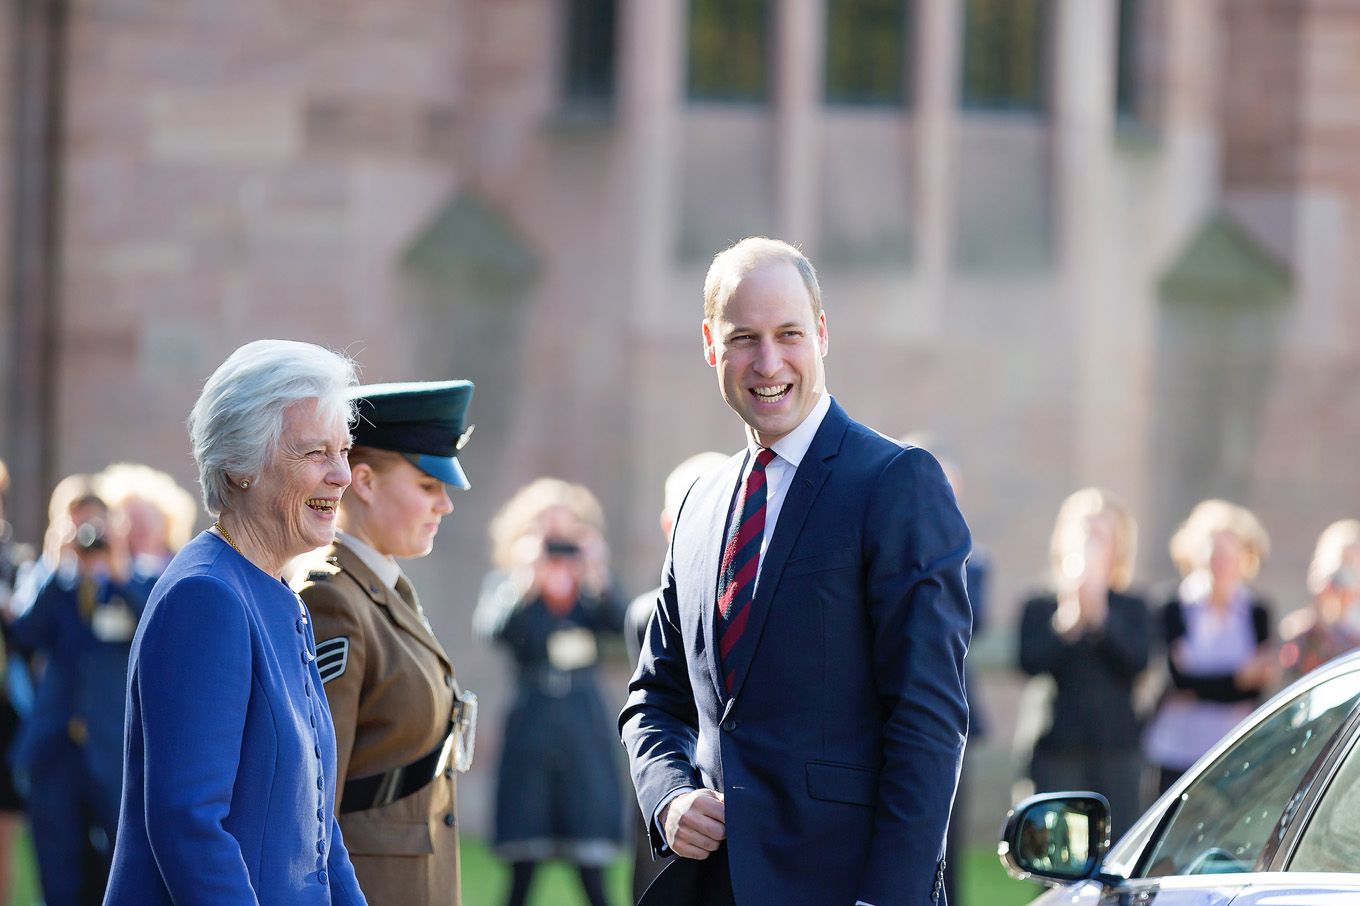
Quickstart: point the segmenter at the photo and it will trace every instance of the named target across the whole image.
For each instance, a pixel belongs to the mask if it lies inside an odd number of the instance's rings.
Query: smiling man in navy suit
[[[727,404],[746,424],[747,448],[695,482],[680,509],[666,560],[659,600],[619,724],[655,851],[680,855],[648,892],[644,904],[917,905],[941,903],[944,840],[968,725],[962,669],[972,623],[963,578],[971,537],[939,465],[925,450],[900,444],[850,419],[825,389],[828,330],[815,271],[798,249],[775,240],[750,237],[716,256],[705,283],[704,352]]]

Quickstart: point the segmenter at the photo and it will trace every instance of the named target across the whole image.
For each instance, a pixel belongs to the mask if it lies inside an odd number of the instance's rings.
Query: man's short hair
[[[745,276],[757,268],[770,263],[784,262],[793,265],[798,271],[810,295],[814,317],[822,313],[822,297],[816,273],[811,263],[798,248],[784,241],[757,236],[743,239],[715,256],[706,277],[704,288],[704,319],[711,321]]]

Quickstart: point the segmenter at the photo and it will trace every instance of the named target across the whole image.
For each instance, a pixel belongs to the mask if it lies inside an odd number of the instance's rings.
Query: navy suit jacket
[[[938,903],[945,834],[967,730],[963,664],[972,622],[963,578],[971,537],[938,463],[920,448],[905,447],[851,420],[834,400],[791,482],[765,555],[743,643],[750,655],[737,670],[731,696],[723,690],[715,643],[714,607],[720,550],[744,455],[697,480],[677,516],[658,602],[619,723],[638,796],[658,853],[666,849],[654,822],[658,809],[676,790],[705,787],[724,791],[728,858],[735,902],[848,906],[858,899],[877,905]]]

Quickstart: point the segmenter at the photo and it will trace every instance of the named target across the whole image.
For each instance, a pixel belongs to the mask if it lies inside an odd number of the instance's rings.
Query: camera
[[[80,523],[75,529],[74,542],[75,548],[81,552],[100,552],[108,549],[108,542],[105,536],[105,528],[102,523],[91,521]]]
[[[544,551],[549,558],[568,558],[580,556],[581,547],[573,541],[561,539],[550,539],[545,540]]]

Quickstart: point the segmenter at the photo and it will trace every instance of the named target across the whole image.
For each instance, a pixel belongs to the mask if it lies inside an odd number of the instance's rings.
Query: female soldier
[[[336,730],[339,822],[361,886],[371,903],[446,904],[459,902],[453,729],[463,705],[449,658],[433,634],[414,591],[396,561],[428,555],[442,519],[453,508],[445,486],[470,487],[456,457],[464,437],[464,420],[474,385],[465,381],[360,386],[356,400],[358,417],[350,459],[352,481],[339,506],[337,542],[302,559],[297,586],[314,619],[320,670]]]

